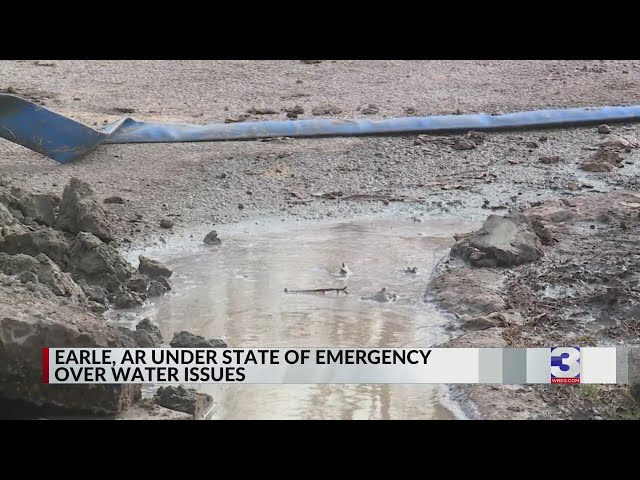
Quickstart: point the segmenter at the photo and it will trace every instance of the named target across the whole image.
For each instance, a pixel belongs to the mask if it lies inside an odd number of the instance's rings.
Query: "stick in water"
[[[342,288],[323,288],[319,289],[299,290],[290,290],[286,288],[284,290],[285,293],[322,293],[331,292],[335,291],[337,294],[341,293],[349,294],[346,286]]]

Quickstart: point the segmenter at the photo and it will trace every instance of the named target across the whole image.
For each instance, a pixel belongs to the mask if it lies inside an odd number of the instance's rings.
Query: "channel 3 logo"
[[[580,347],[553,347],[551,350],[551,383],[564,384],[580,384],[581,365],[580,360]]]

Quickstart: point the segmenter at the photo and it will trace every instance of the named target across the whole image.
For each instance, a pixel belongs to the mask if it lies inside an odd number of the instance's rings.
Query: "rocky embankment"
[[[456,318],[452,327],[460,335],[443,345],[451,347],[541,347],[571,345],[596,346],[628,346],[640,343],[638,316],[640,309],[640,256],[637,249],[640,239],[640,193],[631,190],[576,196],[535,205],[504,216],[490,215],[479,230],[457,238],[448,258],[441,263],[430,284],[429,295]],[[640,418],[640,379],[632,379],[632,387],[612,386],[555,386],[465,385],[452,387],[453,396],[463,402],[470,417],[499,419],[556,418]]]
[[[47,409],[53,408],[94,415],[120,415],[141,399],[140,387],[135,385],[44,385],[41,381],[41,348],[46,347],[158,347],[164,343],[160,330],[147,319],[140,321],[135,330],[110,325],[100,314],[108,309],[133,307],[171,290],[171,270],[157,261],[141,256],[137,270],[120,255],[106,213],[89,184],[74,178],[65,187],[62,195],[33,193],[23,189],[6,185],[0,186],[0,401],[17,401]],[[165,390],[156,401],[138,403],[134,409],[155,412],[151,415],[175,418],[157,411],[165,406],[185,412],[193,417],[201,414],[210,397],[181,390],[174,395],[178,399],[166,400],[170,396]],[[189,346],[194,343],[207,343],[206,339],[180,331],[171,342],[171,346]]]

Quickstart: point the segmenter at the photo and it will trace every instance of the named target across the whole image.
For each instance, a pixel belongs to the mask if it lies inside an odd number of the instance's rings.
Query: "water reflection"
[[[174,270],[173,293],[138,311],[158,322],[167,340],[178,330],[187,330],[209,337],[222,337],[232,347],[396,347],[411,343],[415,346],[431,346],[446,339],[441,328],[444,319],[432,307],[422,302],[425,287],[434,266],[452,244],[452,234],[469,228],[456,219],[438,219],[422,223],[382,221],[281,228],[267,233],[249,230],[227,234],[220,247],[210,248],[199,246],[190,251],[166,250],[154,253],[154,257],[164,261]],[[217,403],[213,418],[227,419],[272,418],[310,419],[378,419],[453,418],[453,414],[443,405],[440,387],[429,385],[200,385],[195,387],[212,394]],[[341,288],[346,285],[350,295],[286,294],[283,289]],[[399,296],[393,304],[365,301],[360,297],[378,292],[383,287]],[[353,272],[346,278],[336,275],[343,261]],[[418,274],[404,273],[405,267],[418,267]]]

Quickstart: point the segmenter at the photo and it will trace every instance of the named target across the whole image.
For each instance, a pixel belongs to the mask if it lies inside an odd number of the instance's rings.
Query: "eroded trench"
[[[133,262],[140,253],[161,260],[173,270],[173,292],[138,309],[111,312],[110,320],[132,328],[142,315],[159,325],[165,339],[170,339],[176,331],[186,330],[210,338],[223,338],[230,347],[372,347],[435,346],[449,339],[445,326],[450,319],[424,298],[428,282],[436,265],[448,252],[454,241],[453,234],[472,230],[476,223],[459,217],[413,219],[406,217],[304,225],[284,223],[258,227],[236,226],[221,231],[222,245],[206,246],[195,240],[159,249],[129,252]],[[188,385],[213,396],[215,404],[208,418],[217,419],[454,419],[462,416],[456,405],[448,399],[445,388],[438,385],[272,385]],[[330,293],[321,294],[289,293],[284,291],[346,287],[349,295]],[[397,296],[391,303],[367,298],[383,289]],[[345,277],[338,273],[343,261],[351,272]],[[156,388],[150,387],[144,393],[150,396]],[[417,273],[406,272],[415,266]]]

